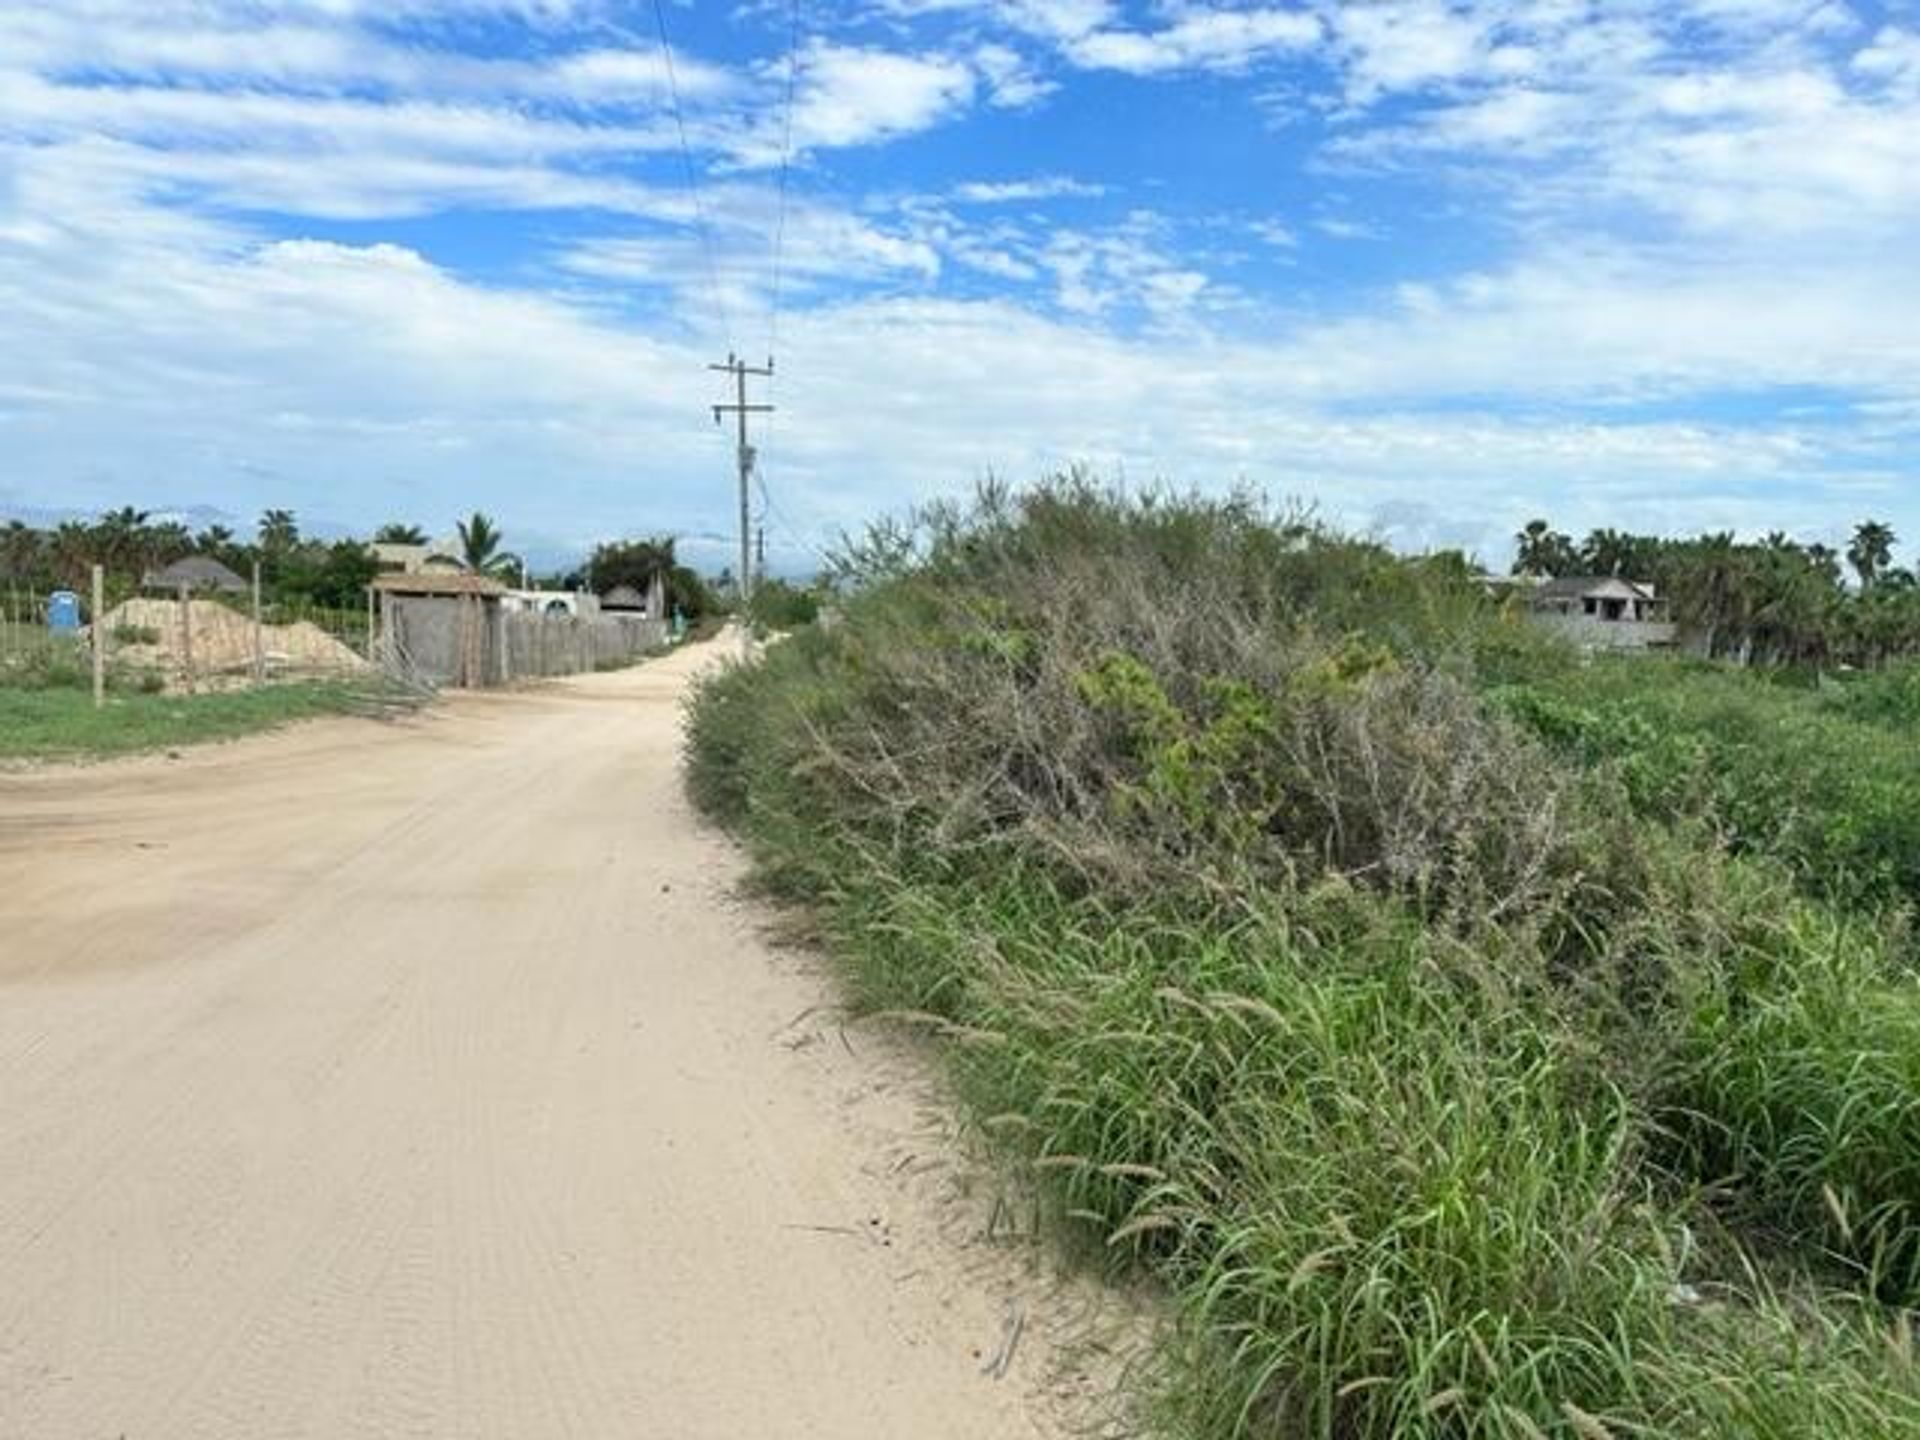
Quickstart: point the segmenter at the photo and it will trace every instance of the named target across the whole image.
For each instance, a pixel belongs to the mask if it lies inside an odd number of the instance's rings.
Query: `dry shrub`
[[[850,607],[851,623],[813,643],[837,695],[858,694],[858,703],[826,706],[809,717],[810,756],[833,792],[832,803],[861,833],[954,852],[1018,844],[1095,886],[1189,886],[1214,895],[1326,873],[1395,892],[1462,930],[1592,902],[1596,868],[1611,865],[1609,837],[1583,818],[1575,775],[1549,763],[1537,744],[1480,705],[1459,673],[1474,662],[1470,640],[1500,620],[1477,595],[1293,518],[1269,519],[1242,501],[1133,506],[1073,484],[1016,499],[990,493],[975,512],[937,514],[926,522],[915,567]],[[1362,600],[1376,615],[1365,640],[1330,624],[1329,616],[1363,620]]]

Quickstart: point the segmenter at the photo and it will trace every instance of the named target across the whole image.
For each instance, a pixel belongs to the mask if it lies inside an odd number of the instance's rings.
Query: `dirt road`
[[[339,720],[231,746],[86,770],[0,775],[0,1436],[8,1440],[286,1440],[290,1437],[453,1437],[457,1440],[1023,1437],[1051,1433],[1047,1338],[1071,1326],[1028,1274],[1026,1257],[978,1238],[987,1197],[969,1194],[913,1056],[818,1009],[831,995],[803,959],[770,950],[730,891],[739,861],[685,809],[675,775],[678,699],[698,654],[524,694],[463,698],[398,727]],[[1023,1338],[1005,1380],[981,1372],[1016,1327]]]

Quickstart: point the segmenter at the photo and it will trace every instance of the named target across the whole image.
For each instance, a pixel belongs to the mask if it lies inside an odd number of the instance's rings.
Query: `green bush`
[[[91,656],[83,643],[61,637],[38,637],[18,650],[0,653],[0,685],[23,690],[50,690],[83,688],[91,684]]]
[[[1920,1403],[1905,1352],[1880,1343],[1895,1320],[1869,1300],[1824,1297],[1838,1261],[1887,1294],[1903,1293],[1920,1132],[1902,1101],[1908,999],[1884,931],[1797,895],[1768,858],[1730,859],[1688,798],[1713,799],[1714,768],[1630,711],[1599,710],[1559,684],[1578,669],[1446,567],[1414,564],[1238,502],[1124,501],[1069,483],[876,532],[842,567],[843,615],[703,684],[692,703],[687,780],[696,803],[743,834],[766,884],[813,907],[860,1003],[918,1014],[949,1036],[956,1076],[983,1128],[1038,1175],[1062,1225],[1165,1280],[1183,1320],[1151,1407],[1164,1434],[1206,1436],[1920,1435]],[[1876,998],[1854,1017],[1837,1002],[1849,990]]]
[[[1822,703],[1832,711],[1855,719],[1900,729],[1910,734],[1920,723],[1920,664],[1908,662],[1877,671],[1832,680],[1821,692]]]
[[[1838,703],[1723,669],[1637,658],[1601,662],[1493,690],[1495,704],[1561,751],[1585,764],[1611,766],[1623,780],[1638,812],[1663,821],[1705,812],[1733,852],[1769,856],[1789,866],[1811,891],[1849,903],[1920,902],[1920,753],[1908,729],[1885,722],[1905,682],[1894,676],[1878,678]]]
[[[815,592],[776,578],[762,578],[753,588],[750,600],[750,618],[756,628],[765,631],[789,631],[815,622],[819,613],[819,598]]]

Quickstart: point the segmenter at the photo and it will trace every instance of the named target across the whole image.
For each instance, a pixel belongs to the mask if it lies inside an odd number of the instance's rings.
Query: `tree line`
[[[1761,664],[1878,666],[1893,658],[1920,654],[1920,575],[1893,560],[1898,537],[1888,524],[1869,519],[1856,526],[1844,552],[1820,543],[1803,543],[1777,530],[1748,542],[1725,530],[1682,538],[1635,534],[1610,528],[1596,529],[1579,541],[1536,518],[1517,533],[1513,574],[1532,577],[1611,576],[1654,585],[1694,649],[1711,657]]]
[[[368,538],[321,539],[303,535],[295,512],[280,507],[263,510],[250,536],[218,523],[196,531],[175,519],[164,519],[126,505],[90,521],[72,520],[39,529],[15,518],[0,527],[0,586],[37,593],[63,588],[85,591],[94,564],[103,566],[116,589],[122,591],[152,573],[189,556],[207,556],[247,579],[257,562],[268,602],[354,610],[380,569],[371,544],[431,545],[425,529],[408,521],[383,524]],[[713,596],[698,575],[678,563],[672,537],[610,542],[597,547],[585,567],[534,575],[506,545],[503,529],[492,517],[478,511],[458,522],[445,554],[472,572],[551,589],[605,591],[625,583],[644,593],[654,575],[663,576],[671,603],[692,619],[714,608]]]

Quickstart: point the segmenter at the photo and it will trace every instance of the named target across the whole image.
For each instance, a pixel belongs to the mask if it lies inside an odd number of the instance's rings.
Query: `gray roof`
[[[142,585],[151,588],[176,589],[182,585],[198,590],[218,590],[232,592],[245,592],[249,584],[228,567],[210,556],[190,555],[145,576]]]
[[[1631,596],[1650,600],[1658,598],[1652,585],[1615,576],[1567,576],[1548,579],[1529,592],[1529,599],[1580,598],[1616,587],[1625,589]]]
[[[614,587],[600,597],[603,609],[645,609],[648,603],[646,597],[633,586],[622,584]]]

